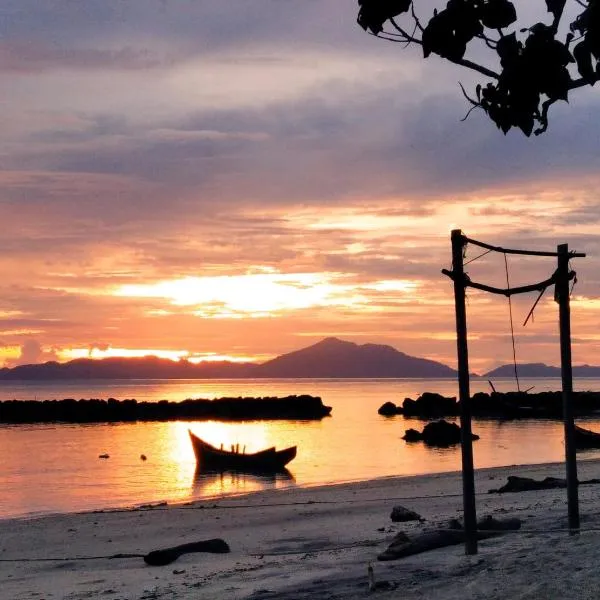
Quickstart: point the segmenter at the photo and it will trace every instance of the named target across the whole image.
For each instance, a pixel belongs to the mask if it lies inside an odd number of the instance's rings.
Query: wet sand
[[[568,535],[566,489],[488,495],[488,490],[505,484],[507,475],[564,477],[564,464],[488,468],[476,472],[477,516],[518,517],[523,521],[522,530],[479,542],[479,554],[468,557],[460,544],[389,562],[376,561],[400,530],[412,535],[426,528],[444,527],[448,519],[462,516],[462,487],[460,473],[382,479],[330,486],[276,490],[181,505],[164,505],[0,521],[0,598],[8,600],[101,598],[108,600],[274,599],[435,598],[441,600],[462,599],[583,599],[600,597],[600,569],[596,568],[600,551],[600,485],[585,485],[579,489],[582,530],[579,535]],[[182,556],[167,566],[146,566],[142,556],[153,550],[211,538],[224,538],[232,551],[227,554],[192,553]],[[396,504],[418,512],[425,522],[393,523],[389,513]],[[600,478],[600,460],[579,462],[579,479]],[[371,563],[378,589],[370,592],[367,568]],[[139,556],[113,558],[127,553]]]

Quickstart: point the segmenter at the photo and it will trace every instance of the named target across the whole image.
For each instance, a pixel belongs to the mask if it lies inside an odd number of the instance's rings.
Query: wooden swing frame
[[[551,285],[555,285],[555,299],[559,305],[559,319],[565,455],[569,527],[572,533],[578,533],[580,526],[576,453],[574,438],[574,422],[571,401],[573,389],[572,376],[569,281],[575,278],[575,272],[569,270],[569,259],[585,257],[584,253],[569,251],[568,244],[559,244],[556,252],[507,249],[468,238],[460,229],[451,231],[452,257],[452,271],[443,268],[442,273],[452,279],[454,286],[456,321],[459,395],[461,436],[463,499],[465,542],[465,554],[477,554],[477,531],[470,402],[470,378],[469,373],[465,289],[470,287],[490,293],[507,296],[535,291],[541,292]],[[497,288],[472,281],[464,271],[464,248],[468,243],[488,250],[508,254],[553,257],[557,257],[557,268],[551,277],[539,283],[507,289]]]

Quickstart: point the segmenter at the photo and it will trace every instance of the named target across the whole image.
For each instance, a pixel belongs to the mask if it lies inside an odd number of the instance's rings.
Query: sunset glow
[[[212,353],[200,354],[192,354],[188,351],[182,350],[136,349],[118,348],[91,348],[87,349],[79,348],[72,348],[57,352],[59,357],[63,361],[81,358],[99,359],[116,357],[131,358],[139,358],[151,356],[176,361],[183,359],[195,364],[203,362],[212,362],[223,361],[243,363],[256,361],[257,356],[236,356]],[[14,349],[12,359],[15,355],[17,349]]]
[[[473,89],[464,69],[438,61],[423,61],[422,52],[366,37],[343,1],[243,6],[235,21],[227,5],[133,0],[119,4],[87,0],[85,11],[64,0],[39,7],[24,0],[7,11],[0,66],[4,76],[0,173],[0,217],[3,227],[0,261],[0,366],[87,358],[160,356],[171,360],[259,362],[313,344],[328,336],[361,343],[385,343],[413,356],[430,357],[456,367],[453,284],[440,270],[451,266],[450,230],[460,228],[470,237],[502,247],[552,251],[562,242],[588,256],[572,262],[578,278],[572,294],[573,362],[600,365],[599,321],[598,103],[597,90],[579,90],[570,103],[557,103],[551,128],[542,136],[527,138],[514,130],[504,137],[480,110],[461,121],[469,107],[455,81]],[[469,356],[475,372],[495,367],[512,356],[506,300],[468,289]],[[549,289],[525,329],[521,326],[536,297],[514,298],[513,307],[520,357],[558,365],[556,304]],[[467,272],[472,279],[500,287],[507,285],[504,257],[466,247]],[[510,256],[507,261],[511,286],[545,280],[556,270],[555,261]]]
[[[293,274],[271,273],[257,273],[236,276],[200,277],[188,277],[180,280],[164,281],[153,284],[131,284],[123,286],[114,293],[118,296],[163,299],[177,306],[193,307],[194,314],[207,318],[233,317],[237,316],[266,317],[282,312],[319,307],[357,307],[368,303],[368,298],[359,292],[359,286],[344,285],[335,281],[345,279],[341,273],[303,273]],[[399,281],[384,281],[365,286],[375,290],[405,292],[415,288],[415,283]]]
[[[119,348],[94,348],[83,349],[71,348],[60,353],[61,358],[68,360],[83,358],[99,359],[115,357],[138,358],[149,356],[153,356],[176,361],[187,356],[188,353],[184,351],[176,351],[152,349],[142,350]]]

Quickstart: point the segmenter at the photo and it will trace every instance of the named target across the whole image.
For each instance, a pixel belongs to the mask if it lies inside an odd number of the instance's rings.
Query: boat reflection
[[[211,471],[197,467],[194,474],[193,485],[193,494],[195,498],[225,495],[239,494],[265,490],[289,487],[295,485],[295,478],[287,468],[275,473],[257,473],[234,471]]]

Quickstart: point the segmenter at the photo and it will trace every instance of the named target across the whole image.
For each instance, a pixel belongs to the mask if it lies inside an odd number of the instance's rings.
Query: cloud
[[[200,204],[215,202],[310,203],[329,202],[352,195],[395,195],[432,201],[432,195],[469,194],[477,190],[569,179],[586,186],[585,179],[598,173],[598,144],[594,121],[595,105],[581,106],[575,113],[561,111],[548,134],[532,140],[515,133],[504,138],[485,116],[474,113],[466,123],[459,122],[465,105],[459,95],[431,96],[416,104],[394,100],[395,91],[387,86],[366,96],[355,97],[345,85],[329,88],[327,101],[309,93],[305,98],[266,105],[263,109],[198,110],[147,128],[113,120],[110,129],[99,129],[97,122],[111,123],[110,115],[92,118],[86,131],[46,130],[4,160],[11,169],[123,176],[154,184],[169,184],[177,197],[192,193]],[[406,86],[407,96],[419,86],[416,82]],[[567,138],[577,139],[566,152]]]
[[[295,348],[320,332],[384,341],[416,353],[454,360],[451,283],[439,273],[450,262],[449,231],[460,226],[472,237],[503,246],[551,249],[564,240],[590,257],[576,263],[580,278],[574,293],[595,296],[600,268],[597,258],[599,143],[596,94],[576,92],[570,103],[553,106],[549,133],[531,140],[514,131],[504,137],[484,115],[474,111],[465,123],[460,121],[469,107],[456,82],[470,89],[481,78],[435,58],[424,61],[418,48],[406,49],[368,37],[355,25],[356,5],[343,0],[310,0],[295,3],[264,0],[236,5],[187,0],[70,1],[0,0],[0,68],[6,75],[0,149],[0,282],[0,313],[5,331],[21,345],[33,335],[44,348],[137,347],[227,352],[233,346],[266,354]],[[175,309],[160,298],[113,298],[109,292],[120,286],[194,277],[242,276],[257,266],[285,274],[339,272],[349,286],[362,290],[376,310],[362,313],[351,306],[288,312],[286,317],[245,321],[242,336],[239,321],[204,319]],[[473,359],[483,364],[494,356],[506,325],[506,305],[474,292],[470,297],[470,324],[479,337],[473,341]],[[551,274],[555,264],[511,260],[511,283],[537,281]],[[502,256],[489,256],[468,266],[473,277],[502,286],[505,275]],[[418,281],[418,291],[399,298],[372,285],[395,279]],[[589,306],[584,317],[574,310],[574,328],[594,327]],[[545,356],[554,357],[547,340],[528,338]],[[593,342],[579,334],[580,348],[596,356]],[[551,327],[551,317],[540,317],[539,325]],[[527,299],[515,306],[528,311]]]
[[[105,343],[102,343],[94,342],[89,345],[89,356],[91,357],[96,350],[100,351],[101,352],[105,352],[109,350],[110,349],[110,345]]]
[[[11,368],[18,365],[33,364],[37,363],[57,360],[57,355],[53,350],[45,351],[39,342],[34,339],[27,339],[22,345],[20,349],[20,355],[15,359],[11,359],[7,360],[5,366]]]
[[[117,50],[106,50],[90,48],[70,48],[41,42],[21,41],[0,41],[0,71],[5,73],[24,74],[42,73],[52,69],[76,69],[80,70],[101,69],[109,70],[116,69],[127,71],[132,70],[148,70],[166,67],[176,62],[174,57],[153,56],[146,50],[139,50],[129,47],[124,47]]]

